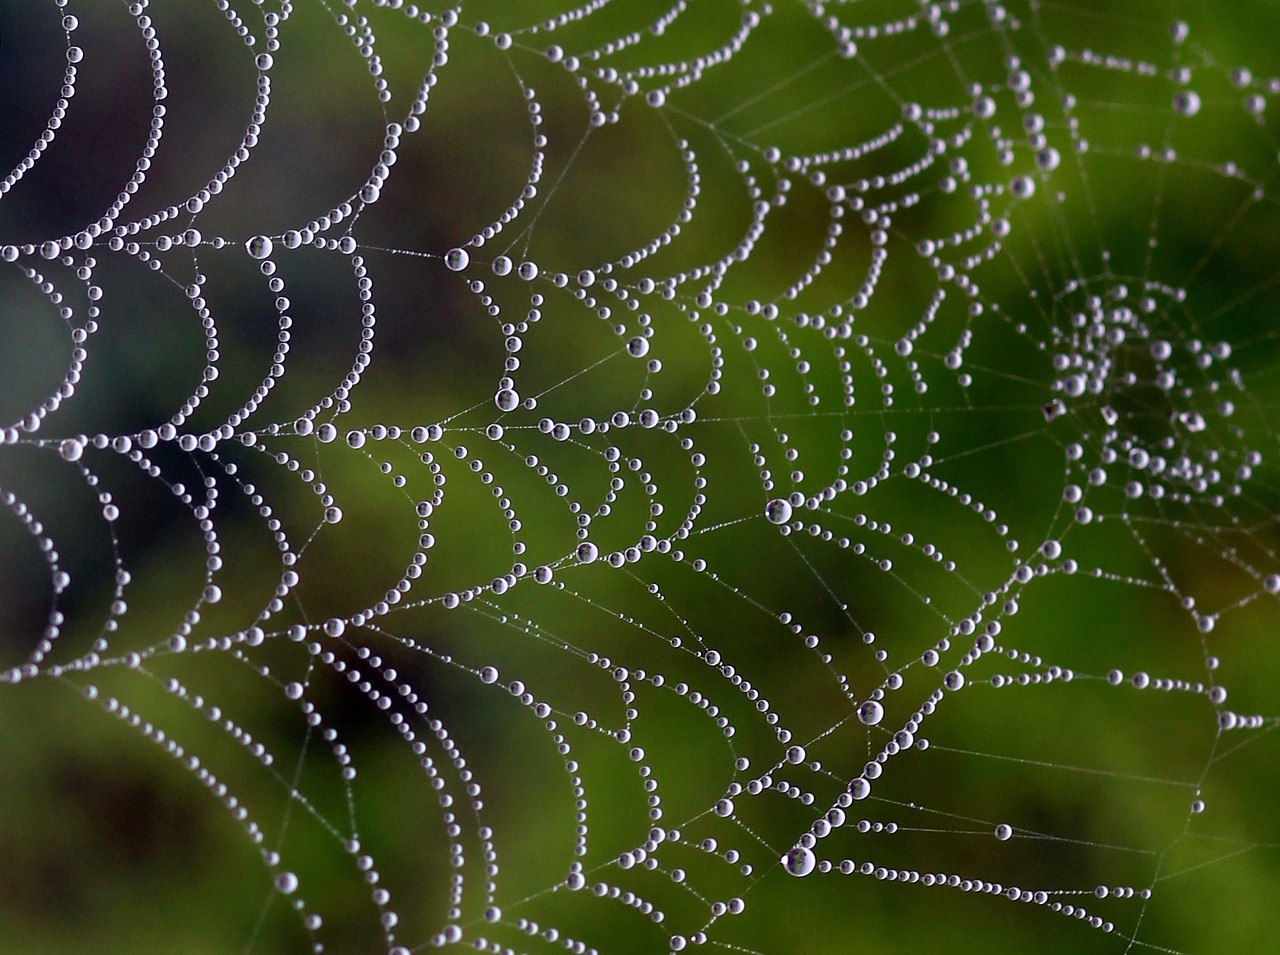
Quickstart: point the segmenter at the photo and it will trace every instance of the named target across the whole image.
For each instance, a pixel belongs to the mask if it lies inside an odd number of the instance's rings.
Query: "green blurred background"
[[[552,41],[581,56],[635,30],[637,41],[598,59],[618,71],[683,63],[724,43],[758,5],[694,0],[660,37],[648,30],[665,5],[619,0],[550,34],[515,31],[565,11],[555,4],[466,4],[417,132],[403,136],[379,199],[348,221],[378,309],[371,363],[335,423],[346,430],[444,424],[440,442],[374,441],[360,451],[291,434],[292,420],[333,392],[360,354],[360,300],[350,255],[310,248],[277,255],[293,320],[287,369],[246,427],[263,435],[258,449],[225,443],[214,458],[163,446],[150,455],[171,485],[217,477],[221,602],[202,605],[191,645],[254,625],[285,571],[255,492],[288,534],[300,581],[269,620],[264,645],[172,654],[165,643],[206,587],[206,543],[187,506],[116,453],[89,450],[96,490],[56,450],[69,434],[133,434],[167,420],[201,381],[207,342],[183,290],[199,269],[216,322],[219,378],[187,427],[198,434],[224,423],[262,382],[278,343],[279,312],[243,241],[300,227],[358,193],[431,62],[434,26],[373,5],[345,13],[303,0],[282,26],[265,123],[248,160],[193,224],[228,247],[170,251],[160,272],[95,248],[102,314],[76,394],[34,435],[0,447],[0,487],[27,502],[73,577],[54,661],[76,659],[105,634],[111,648],[92,672],[26,679],[0,693],[0,951],[363,952],[423,948],[450,921],[499,950],[563,951],[516,922],[533,919],[602,952],[656,952],[706,926],[715,902],[746,904],[708,927],[709,945],[761,952],[1255,952],[1273,949],[1280,874],[1274,804],[1275,603],[1260,581],[1276,571],[1274,123],[1243,108],[1275,68],[1276,12],[1268,5],[1102,4],[954,4],[942,39],[915,5],[872,2],[814,10],[779,2],[735,55],[648,107],[649,73],[606,126],[591,126],[589,102],[615,109],[617,85],[543,56]],[[983,199],[1013,227],[1001,250],[970,269],[988,311],[974,318],[957,289],[931,314],[938,273],[916,246],[972,225],[979,202],[938,188],[941,167],[869,194],[898,197],[877,288],[844,343],[789,321],[850,299],[871,267],[873,227],[848,210],[828,267],[791,301],[782,295],[822,252],[832,219],[825,185],[891,176],[929,152],[919,128],[827,169],[824,185],[767,160],[855,147],[896,126],[907,102],[944,110],[935,127],[978,185],[1036,172],[1019,117],[1038,112],[1062,162],[1024,203],[994,190]],[[152,110],[144,37],[121,5],[82,3],[74,42],[86,49],[68,116],[41,161],[0,200],[0,243],[39,242],[94,222],[133,173]],[[257,86],[253,55],[215,4],[157,3],[148,8],[164,55],[166,132],[125,219],[184,201],[241,145]],[[932,670],[915,661],[976,609],[1013,598],[998,644],[921,725],[932,747],[901,754],[850,816],[899,831],[836,830],[818,856],[1025,887],[1115,922],[1111,935],[1036,903],[859,875],[787,876],[776,862],[961,659],[972,638],[957,638]],[[1087,396],[1051,422],[1052,353],[1087,300],[1120,287],[1155,299],[1151,334],[1177,343],[1180,389]],[[74,268],[28,256],[3,271],[0,419],[17,422],[63,380],[69,332],[22,267],[75,289]],[[64,74],[66,39],[54,4],[0,10],[0,144],[15,163],[41,134]],[[1123,462],[1087,498],[1102,520],[1077,525],[1062,489],[1103,452],[1106,402],[1121,411],[1120,433],[1159,440],[1241,485],[1221,503],[1172,479],[1191,499],[1125,500]],[[439,796],[403,737],[347,674],[393,669],[383,691],[409,683],[482,786],[482,813],[457,812],[467,863],[455,868]],[[52,591],[37,539],[8,515],[0,524],[0,664],[20,667],[42,635]],[[771,774],[815,795],[813,808],[777,792],[736,799],[733,820],[710,811],[729,786],[779,765],[785,746],[752,700],[706,661],[712,649],[757,689],[808,756]],[[636,266],[612,272],[638,307],[594,287],[606,319],[549,278],[621,260],[671,226],[691,193],[685,150],[696,157],[696,208],[675,239]],[[884,462],[892,474],[863,497],[847,493],[813,518],[866,552],[765,523],[769,498],[875,475]],[[603,554],[698,515],[678,561],[656,553],[623,568],[573,565],[579,501]],[[710,273],[683,280],[671,301],[637,282],[691,273],[732,253],[750,228],[753,202],[780,196],[762,236],[714,293],[726,316],[696,303]],[[632,427],[556,442],[536,425],[652,408],[666,418],[693,404],[698,418],[673,433]],[[441,258],[498,218],[526,186],[534,152],[529,89],[547,139],[536,197],[457,274]],[[588,806],[587,873],[660,906],[661,925],[619,900],[566,891],[579,798]],[[349,618],[385,598],[420,545],[416,505],[440,488],[428,564],[401,607],[357,627]],[[643,746],[669,829],[657,873],[615,864],[651,827],[632,745]],[[199,759],[237,799],[230,809],[187,768],[101,706],[112,694]],[[557,565],[556,586],[520,585],[446,610],[439,595],[491,583],[517,561]],[[284,631],[345,617],[338,674]],[[1081,570],[1047,574],[986,601],[1051,538]],[[516,385],[539,405],[501,416],[492,403],[512,333],[521,337]],[[1229,688],[1225,707],[1198,693],[1108,685],[1110,669]],[[568,770],[550,729],[506,687],[514,679],[547,704],[581,771]],[[853,706],[901,669],[881,727],[863,727]],[[384,107],[345,24],[374,42],[393,99]],[[851,60],[837,56],[823,16],[871,28]],[[412,719],[455,794],[468,783],[424,719]],[[536,282],[494,276],[487,263],[501,252],[540,264]],[[1047,63],[1052,45],[1123,59],[1111,67]],[[737,728],[732,738],[670,685],[684,680]],[[1217,733],[1218,709],[1269,716],[1260,730]],[[929,473],[971,497],[967,503],[900,473],[927,454]],[[1231,361],[1198,367],[1189,340],[1231,343]],[[1183,66],[1202,103],[1194,117],[1170,108]],[[973,121],[969,82],[997,92],[994,122]],[[1076,678],[997,687],[990,679],[1053,667]],[[478,826],[491,826],[499,870],[489,899]],[[1119,369],[1150,371],[1145,339],[1115,350]],[[1031,72],[1035,105],[1019,111],[1008,80],[1019,67]],[[573,721],[578,710],[616,730],[632,705],[631,743]],[[296,894],[274,892],[268,849],[300,880]],[[646,359],[625,354],[643,312],[654,332]],[[957,264],[991,244],[986,231],[939,254]],[[1096,886],[1154,888],[1151,901],[1095,896]],[[128,570],[127,610],[107,624],[120,568]],[[105,486],[123,514],[109,530],[93,498]],[[620,448],[625,486],[610,498],[608,447]],[[908,364],[893,346],[929,313]],[[283,691],[302,680],[321,729]],[[964,387],[945,357],[967,335]],[[1188,435],[1169,414],[1203,413],[1208,428]],[[388,889],[398,924],[381,923],[374,888]],[[263,5],[231,4],[261,38]],[[471,28],[514,31],[509,52]],[[323,523],[325,492],[344,510],[340,524]],[[453,875],[462,873],[460,915],[448,913]],[[1017,143],[1011,167],[997,162],[1000,136]],[[632,670],[630,704],[611,671]],[[1187,42],[1170,42],[1175,18],[1189,22]],[[777,301],[777,322],[745,305]],[[247,839],[238,806],[265,836]],[[1229,476],[1258,451],[1249,479]]]

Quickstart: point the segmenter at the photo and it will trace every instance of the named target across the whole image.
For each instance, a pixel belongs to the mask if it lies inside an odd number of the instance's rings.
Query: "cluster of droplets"
[[[1117,669],[1087,674],[1019,646],[1005,632],[1039,579],[1105,573],[1070,556],[1071,534],[1098,523],[1207,507],[1219,514],[1244,494],[1264,460],[1235,415],[1245,389],[1228,341],[1207,338],[1182,321],[1184,288],[1105,272],[1061,280],[1041,263],[1048,294],[1026,281],[1025,301],[1001,295],[985,277],[1008,261],[1027,207],[1051,200],[1070,161],[1112,148],[1086,139],[1073,96],[1046,105],[1066,69],[1103,69],[1171,85],[1170,113],[1188,123],[1215,104],[1193,84],[1217,64],[1172,65],[1045,44],[1043,64],[1008,53],[995,83],[955,76],[954,102],[925,104],[893,94],[897,115],[854,146],[791,151],[708,121],[746,200],[741,233],[705,261],[668,270],[663,258],[705,210],[710,160],[679,126],[681,96],[755,45],[776,11],[750,2],[723,36],[684,60],[635,64],[627,59],[692,18],[678,2],[647,25],[573,51],[573,28],[606,8],[601,0],[507,32],[393,0],[378,0],[418,32],[428,65],[402,108],[377,47],[374,21],[349,3],[332,17],[363,63],[386,123],[361,185],[315,218],[273,234],[207,235],[202,220],[257,149],[271,111],[274,70],[287,53],[288,2],[250,24],[225,1],[218,5],[253,65],[253,107],[241,141],[194,194],[131,221],[127,217],[163,144],[169,92],[158,33],[142,1],[128,8],[147,52],[152,104],[146,141],[132,174],[102,217],[70,235],[0,249],[66,326],[72,349],[61,383],[2,432],[3,442],[51,451],[91,489],[115,560],[107,616],[87,652],[56,658],[71,577],[46,522],[11,490],[0,501],[40,549],[55,601],[29,660],[0,672],[5,683],[60,677],[173,759],[240,825],[318,952],[324,920],[303,901],[310,888],[231,785],[117,694],[99,689],[99,671],[160,672],[173,658],[228,654],[277,691],[333,759],[351,801],[357,761],[322,707],[324,680],[338,680],[384,717],[437,797],[450,868],[445,916],[427,940],[505,954],[504,931],[587,955],[598,951],[534,913],[534,900],[501,906],[498,855],[479,780],[453,728],[431,708],[425,684],[389,659],[404,651],[515,702],[549,738],[574,803],[572,862],[552,891],[612,899],[666,930],[670,952],[715,942],[716,921],[745,912],[744,890],[772,876],[840,873],[1042,906],[1110,934],[1117,926],[1070,895],[1147,901],[1152,888],[1030,889],[963,875],[838,857],[834,837],[902,835],[905,823],[852,817],[854,807],[874,807],[906,756],[930,751],[926,730],[960,693],[1092,681],[1114,689],[1190,694],[1209,701],[1219,733],[1271,729],[1275,717],[1229,711],[1213,655],[1202,679]],[[424,118],[462,29],[515,68],[532,153],[523,183],[486,224],[435,249],[395,250],[444,268],[430,280],[456,284],[502,338],[501,367],[484,370],[483,423],[465,413],[430,423],[357,424],[353,399],[375,368],[377,242],[360,225],[393,181],[407,141],[425,135]],[[805,624],[810,608],[771,616],[824,669],[845,707],[823,734],[800,741],[801,714],[783,709],[675,605],[649,569],[669,565],[757,610],[755,597],[698,548],[705,534],[750,524],[783,554],[830,546],[896,583],[912,560],[973,591],[968,612],[939,611],[932,643],[905,654],[870,629],[818,571],[855,640],[853,657]],[[580,268],[528,254],[528,236],[554,189],[550,103],[520,73],[521,54],[560,65],[586,104],[589,131],[624,122],[635,105],[651,108],[670,129],[686,192],[666,226],[620,255]],[[948,449],[940,431],[866,426],[905,413],[921,423],[940,409],[921,403],[954,384],[963,405],[985,370],[968,356],[994,325],[1035,347],[1052,368],[1036,428],[1065,430],[1061,504],[1039,545],[1022,548],[1006,511],[961,485],[948,465],[978,445]],[[165,423],[130,434],[53,434],[59,413],[76,396],[102,316],[101,258],[123,256],[179,287],[200,328],[205,367]],[[346,518],[340,494],[313,459],[318,451],[369,464],[406,502],[418,535],[399,577],[366,604],[308,623],[286,623],[302,587],[308,544]],[[117,642],[133,581],[116,528],[130,517],[101,477],[118,458],[164,488],[198,529],[204,556],[199,594],[169,633],[137,650]],[[349,369],[321,396],[287,420],[269,420],[263,409],[292,364],[298,282],[284,276],[302,253],[321,253],[349,274],[358,302]],[[399,624],[406,612],[438,607],[494,621],[527,642],[548,645],[612,681],[607,704],[564,709],[533,672],[505,680],[498,666],[447,651]],[[192,427],[224,376],[210,258],[246,259],[273,300],[274,344],[260,381],[216,427]],[[589,582],[607,569],[632,581],[687,634],[652,641],[677,664],[636,667],[561,639],[553,625],[515,612],[512,593],[530,590],[592,606],[618,631],[649,639],[666,631],[650,619],[597,602]],[[548,389],[527,374],[534,327],[559,313],[607,331],[606,360],[644,377],[630,402],[603,410],[579,393],[582,414],[542,413],[577,376]],[[689,819],[670,818],[659,759],[639,741],[653,694],[708,723],[732,760],[729,781]],[[234,495],[246,501],[269,532],[279,579],[250,625],[214,635],[201,628],[209,609],[226,601],[221,515]],[[467,481],[484,487],[510,536],[510,562],[442,591],[430,574],[450,495]],[[643,798],[646,835],[603,863],[596,860],[584,739],[602,739],[625,755]],[[884,517],[876,495],[905,485],[938,501],[1001,551],[1003,579],[983,588],[923,521]],[[928,34],[942,42],[970,11],[954,0],[881,24],[854,23],[857,10],[809,4],[839,59],[870,69],[858,56],[884,39]],[[734,283],[774,237],[774,224],[808,201],[821,210],[811,223],[816,251],[772,293],[742,296]],[[388,952],[408,953],[396,908],[354,819],[324,823],[367,887]],[[17,188],[58,136],[90,52],[75,43],[78,19],[65,14],[65,74],[45,131],[0,186],[0,198]],[[162,686],[261,768],[276,773],[277,754],[185,681],[169,677]],[[875,317],[900,258],[934,277],[923,312],[887,334]],[[661,386],[672,314],[695,334],[706,368],[689,395]],[[1119,579],[1169,592],[1207,635],[1223,611],[1202,609],[1136,528],[1153,580]],[[630,871],[658,872],[699,900],[699,924],[631,887]],[[752,505],[710,524],[708,489],[727,466],[735,482],[753,466]],[[1260,124],[1280,84],[1239,67],[1224,74],[1245,112]],[[310,524],[297,529],[278,512],[262,470],[297,482],[310,506]],[[755,832],[747,820],[775,796],[801,808],[808,822],[801,832]],[[555,510],[572,528],[572,542],[551,548],[525,529],[531,511]],[[265,665],[258,648],[293,643],[306,652],[304,674]],[[740,427],[746,455],[734,462],[704,434],[727,419]],[[981,4],[987,31],[1006,39],[1024,27],[1001,3]],[[1008,821],[967,820],[1001,845],[1038,835]],[[838,733],[859,756],[852,768],[817,758],[822,738]],[[913,214],[932,204],[959,211],[941,231],[919,236]],[[1257,586],[1240,603],[1280,596],[1280,575],[1245,564]],[[667,860],[691,856],[732,877],[733,891]],[[1136,162],[1193,163],[1171,146],[1129,149]],[[1265,181],[1227,161],[1213,171],[1265,193]],[[762,732],[771,750],[754,763],[734,747]],[[198,463],[199,479],[181,478],[166,463],[173,452]],[[820,452],[805,440],[804,426],[835,422]],[[640,519],[616,532],[628,494],[641,500]],[[584,479],[563,450],[582,451],[596,470]],[[853,243],[863,258],[852,272],[840,258]],[[673,674],[690,660],[704,668],[694,680]],[[1170,39],[1182,51],[1188,28],[1175,23]],[[545,510],[522,484],[556,499]],[[306,797],[280,776],[288,800]]]

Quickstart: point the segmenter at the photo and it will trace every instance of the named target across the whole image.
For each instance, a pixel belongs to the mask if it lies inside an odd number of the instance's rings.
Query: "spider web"
[[[1274,816],[1277,557],[1275,443],[1276,178],[1274,13],[1048,2],[645,3],[411,5],[401,2],[54,3],[0,13],[4,70],[0,250],[4,296],[0,459],[3,910],[15,951],[99,950],[621,952],[951,951],[1258,952],[1274,937],[1280,839]]]

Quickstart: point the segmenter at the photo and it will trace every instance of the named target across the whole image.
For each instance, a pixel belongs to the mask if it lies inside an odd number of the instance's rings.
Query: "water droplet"
[[[1011,838],[1013,831],[1011,826],[1004,823],[996,825],[994,832],[996,840],[1005,841]]]
[[[773,499],[767,503],[764,514],[767,520],[776,525],[781,525],[789,522],[793,511],[792,506],[786,499]]]
[[[79,461],[83,455],[84,449],[84,443],[78,439],[72,438],[62,441],[59,447],[59,452],[62,458],[69,462]]]
[[[632,357],[641,358],[648,354],[650,348],[648,339],[641,336],[634,336],[627,343],[627,351]]]
[[[797,845],[780,858],[786,872],[795,877],[803,877],[808,875],[814,870],[816,863],[814,854],[810,849]]]
[[[515,410],[519,407],[520,397],[518,393],[512,388],[504,388],[497,391],[494,397],[494,402],[499,409],[505,412],[510,412]]]
[[[264,235],[258,235],[247,240],[245,247],[249,255],[256,260],[260,260],[268,258],[272,253],[274,245],[272,239]]]
[[[594,543],[587,541],[578,545],[575,553],[578,561],[584,564],[593,562],[598,558],[599,554],[598,548]]]
[[[1173,97],[1173,108],[1178,114],[1188,117],[1194,116],[1199,112],[1201,104],[1200,98],[1196,92],[1189,90],[1181,90]]]
[[[498,670],[492,666],[485,666],[480,671],[479,676],[481,681],[486,684],[494,684],[498,680],[499,674]]]
[[[278,873],[274,881],[275,888],[279,893],[288,895],[293,893],[297,890],[299,882],[297,877],[294,873],[285,871]]]
[[[464,248],[454,248],[446,254],[444,259],[446,267],[453,271],[460,271],[464,269],[468,266],[470,259],[469,254]]]
[[[872,700],[868,700],[859,706],[857,710],[857,714],[860,721],[866,725],[875,725],[880,723],[884,716],[884,710],[882,705],[878,701]]]

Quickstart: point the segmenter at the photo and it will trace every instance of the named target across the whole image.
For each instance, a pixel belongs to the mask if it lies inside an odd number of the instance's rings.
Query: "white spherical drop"
[[[80,460],[83,455],[84,449],[84,442],[74,438],[63,440],[59,447],[59,452],[62,458],[69,462],[74,462]]]
[[[298,700],[303,696],[304,688],[302,684],[295,681],[287,684],[284,689],[286,697],[291,700]]]
[[[1011,838],[1013,832],[1012,828],[1009,824],[1001,823],[996,826],[994,832],[996,839],[1002,841],[1006,841]]]
[[[1010,187],[1012,194],[1019,199],[1026,199],[1034,195],[1036,186],[1034,180],[1027,176],[1019,176],[1012,180]]]
[[[595,544],[588,541],[579,544],[575,552],[577,559],[580,563],[589,563],[593,562],[598,558],[599,554],[598,548]]]
[[[515,410],[519,407],[520,401],[520,396],[514,389],[508,388],[504,388],[497,391],[494,397],[495,405],[501,410],[505,412],[510,412]]]
[[[469,254],[464,248],[454,248],[445,255],[444,260],[446,267],[453,271],[460,271],[464,269],[468,266],[470,259]]]
[[[1188,117],[1194,116],[1199,112],[1201,104],[1200,98],[1196,92],[1189,90],[1181,90],[1173,97],[1173,108],[1178,114]]]
[[[787,762],[797,766],[805,760],[807,754],[804,747],[797,745],[793,745],[788,748],[785,754]]]
[[[272,253],[274,247],[272,239],[264,235],[258,235],[247,240],[245,247],[249,255],[253,258],[259,260],[268,258]]]
[[[650,347],[648,339],[641,336],[636,336],[628,340],[626,347],[629,355],[633,357],[640,358],[648,354]]]
[[[330,618],[324,623],[323,628],[324,632],[329,636],[335,638],[341,636],[345,630],[345,621],[340,618]]]
[[[803,877],[808,875],[814,870],[816,863],[814,853],[809,849],[802,846],[798,846],[793,848],[781,857],[781,862],[786,872],[795,877]]]
[[[480,680],[484,683],[492,685],[497,682],[499,675],[498,670],[492,666],[486,666],[481,669],[479,673]]]
[[[857,715],[860,721],[866,725],[875,725],[881,722],[884,716],[884,710],[882,705],[878,701],[872,700],[868,700],[859,706],[857,710]]]
[[[764,513],[767,520],[776,525],[780,525],[788,523],[792,517],[793,507],[787,500],[779,498],[771,500],[767,503]]]
[[[279,893],[287,895],[295,892],[298,887],[299,881],[296,875],[291,872],[286,871],[278,873],[274,881],[275,888]]]

